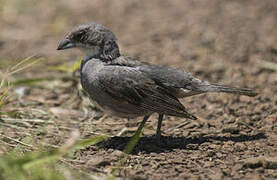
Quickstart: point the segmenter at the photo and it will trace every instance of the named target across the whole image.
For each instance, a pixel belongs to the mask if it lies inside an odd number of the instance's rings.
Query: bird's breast
[[[83,63],[81,69],[81,83],[83,88],[86,92],[90,94],[92,92],[97,91],[97,88],[99,88],[98,81],[98,77],[99,73],[103,67],[103,64],[97,60],[96,60],[93,59]]]

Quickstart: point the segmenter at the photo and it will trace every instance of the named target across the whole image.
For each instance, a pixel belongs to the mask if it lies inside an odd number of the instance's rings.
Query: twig
[[[13,144],[11,144],[0,139],[0,143],[1,142],[8,145],[8,146],[15,147],[17,146]]]
[[[5,126],[5,127],[19,130],[23,132],[24,131],[28,129],[25,127],[20,127],[13,125],[5,123],[1,123],[0,121],[0,125]],[[37,132],[41,133],[45,133],[45,131],[40,130],[32,128],[28,128],[29,131]],[[48,134],[50,134],[54,136],[57,134],[51,133],[48,132]],[[25,135],[32,136],[32,135],[28,133],[29,134],[25,133]]]
[[[106,114],[105,114],[97,121],[102,122],[109,116]]]
[[[54,148],[59,148],[59,146],[47,143],[43,142],[39,143],[44,146],[46,146]]]
[[[265,61],[261,60],[259,64],[259,66],[265,69],[269,69],[272,70],[277,71],[277,64],[272,62]]]
[[[73,128],[62,126],[58,126],[58,129],[62,129],[71,131],[75,129]]]
[[[129,129],[125,127],[115,136],[120,136],[127,130]]]
[[[48,113],[47,112],[40,109],[31,108],[31,111],[34,111],[40,113],[44,115],[48,115]]]
[[[172,131],[172,130],[180,128],[187,125],[187,124],[191,123],[191,121],[187,121],[186,119],[186,121],[182,123],[177,126],[170,128],[164,131],[166,133]]]
[[[240,120],[236,120],[236,123],[239,125],[244,125],[248,128],[254,131],[255,132],[263,132],[253,127],[245,122],[244,122]]]
[[[27,136],[34,136],[29,133],[23,131],[27,130],[26,129],[26,127],[21,127],[10,124],[0,122],[0,125],[5,126],[5,127],[18,130],[23,134]]]
[[[0,118],[5,121],[8,121],[21,122],[19,123],[26,122],[41,123],[53,124],[56,122],[48,120],[36,119],[19,119],[5,118]]]
[[[37,149],[32,146],[32,145],[24,143],[25,142],[20,141],[5,135],[1,134],[0,135],[1,136],[8,139],[18,143],[25,146],[35,149]]]

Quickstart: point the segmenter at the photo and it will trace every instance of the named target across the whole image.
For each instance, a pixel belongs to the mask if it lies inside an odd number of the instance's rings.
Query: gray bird
[[[96,23],[92,22],[86,24],[80,25],[74,28],[59,45],[57,50],[62,50],[72,48],[77,48],[84,52],[84,57],[82,61],[80,69],[81,75],[81,83],[83,88],[100,109],[109,114],[121,117],[133,118],[141,116],[145,116],[139,128],[142,128],[151,114],[155,113],[159,113],[156,137],[158,142],[160,141],[162,120],[164,115],[174,116],[187,118],[195,120],[195,116],[187,112],[185,107],[177,99],[208,92],[219,92],[230,93],[249,96],[255,96],[258,94],[249,89],[236,88],[213,84],[206,81],[202,81],[183,71],[167,67],[142,62],[137,59],[120,54],[119,49],[115,35],[108,28]]]

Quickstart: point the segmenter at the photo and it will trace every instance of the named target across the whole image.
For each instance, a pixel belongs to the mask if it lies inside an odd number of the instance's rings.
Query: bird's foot
[[[155,139],[156,138],[155,142],[156,140],[156,145],[159,146],[161,145],[161,138],[162,138],[161,134],[156,134],[156,135]]]

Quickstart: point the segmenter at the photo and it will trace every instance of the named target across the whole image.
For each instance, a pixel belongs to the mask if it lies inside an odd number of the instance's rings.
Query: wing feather
[[[160,114],[164,114],[182,117],[186,117],[188,118],[195,119],[197,118],[187,112],[184,106],[180,103],[178,99],[169,93],[167,91],[164,87],[160,86],[154,81],[140,71],[135,68],[123,66],[116,66],[108,65],[102,69],[99,75],[99,82],[102,88],[102,90],[109,94],[113,98],[118,100],[125,101],[140,108],[156,112]]]

